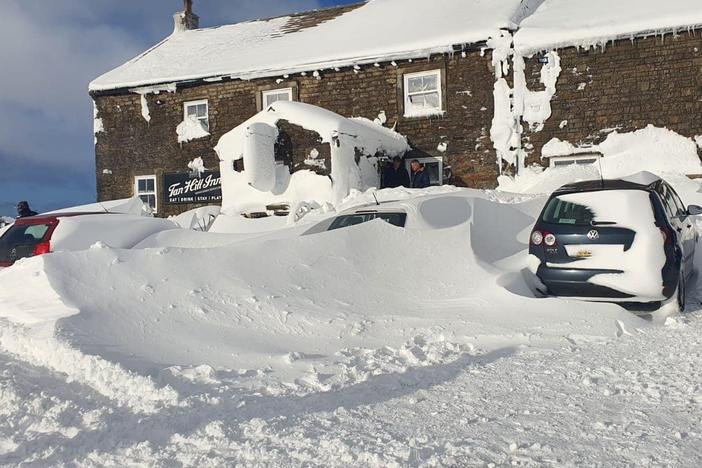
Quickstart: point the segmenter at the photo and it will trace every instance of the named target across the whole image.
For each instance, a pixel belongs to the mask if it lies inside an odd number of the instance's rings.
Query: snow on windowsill
[[[192,118],[187,118],[179,124],[176,130],[178,137],[178,143],[182,144],[194,140],[210,136],[210,134],[204,127],[200,121]]]
[[[445,110],[429,109],[418,109],[416,110],[409,110],[404,113],[403,117],[409,119],[415,118],[438,117],[443,117],[447,114]]]

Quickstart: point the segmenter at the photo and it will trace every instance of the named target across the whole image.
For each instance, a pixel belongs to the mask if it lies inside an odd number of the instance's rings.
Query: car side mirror
[[[687,211],[688,215],[693,216],[702,215],[702,207],[701,207],[697,205],[689,205]]]

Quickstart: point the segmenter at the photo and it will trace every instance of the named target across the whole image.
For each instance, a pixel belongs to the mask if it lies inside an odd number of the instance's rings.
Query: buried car
[[[316,224],[302,235],[316,234],[327,231],[333,231],[358,225],[377,220],[381,220],[397,228],[420,229],[445,229],[455,227],[467,222],[472,216],[473,209],[470,199],[464,196],[445,194],[439,194],[403,200],[385,201],[362,205],[345,210],[330,217]]]
[[[158,232],[178,228],[172,221],[156,218],[124,214],[75,212],[39,215],[19,219],[0,236],[0,267],[10,266],[17,260],[63,250],[84,250],[99,241],[116,248],[131,248],[148,236]]]
[[[698,234],[691,216],[702,214],[702,208],[694,205],[686,207],[672,187],[662,179],[649,173],[641,173],[626,179],[588,181],[565,185],[552,194],[545,205],[531,234],[529,252],[539,259],[537,275],[550,295],[616,302],[655,309],[669,302],[680,310],[684,310],[686,284],[695,270],[694,257]]]

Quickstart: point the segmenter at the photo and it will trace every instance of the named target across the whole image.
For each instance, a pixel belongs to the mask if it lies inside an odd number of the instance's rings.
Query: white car
[[[303,235],[308,235],[345,228],[379,219],[399,228],[416,229],[442,229],[454,227],[464,223],[471,218],[473,208],[470,199],[464,196],[446,195],[430,196],[397,201],[382,202],[355,207],[337,214],[318,223],[304,233]]]

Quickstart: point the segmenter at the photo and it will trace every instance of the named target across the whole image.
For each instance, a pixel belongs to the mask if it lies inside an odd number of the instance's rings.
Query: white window
[[[184,121],[190,118],[194,119],[200,122],[204,130],[209,131],[208,100],[199,100],[197,101],[192,101],[184,103]]]
[[[272,104],[279,101],[293,101],[293,88],[286,88],[282,89],[268,90],[262,92],[262,104],[263,110],[267,108]]]
[[[600,153],[587,153],[585,154],[572,155],[564,156],[551,156],[549,159],[549,167],[560,167],[572,165],[587,165],[597,163],[600,157]]]
[[[156,175],[149,175],[147,176],[139,176],[135,177],[135,195],[137,196],[156,213],[158,209],[156,191],[157,186],[156,181]]]
[[[443,107],[441,83],[441,70],[433,70],[433,71],[414,73],[404,75],[404,85],[405,117],[418,117],[443,114]]]
[[[417,158],[420,164],[424,166],[424,170],[428,173],[431,186],[438,186],[443,185],[443,158],[439,157],[426,157],[424,158]],[[409,174],[412,175],[411,167],[411,163],[414,159],[409,157],[406,161],[406,168]]]

